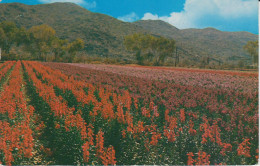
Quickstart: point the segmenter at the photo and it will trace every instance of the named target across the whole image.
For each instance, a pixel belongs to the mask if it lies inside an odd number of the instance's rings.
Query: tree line
[[[57,37],[55,30],[51,27],[45,24],[31,27],[32,28],[27,29],[23,27],[17,27],[15,23],[11,22],[0,22],[0,56],[2,52],[2,60],[35,60],[44,61],[67,62],[92,62],[91,58],[101,63],[136,63],[140,65],[154,65],[158,66],[162,65],[181,66],[185,67],[192,66],[196,66],[204,68],[212,67],[209,61],[212,56],[205,57],[201,56],[198,60],[191,63],[187,57],[181,57],[182,61],[180,63],[180,55],[177,53],[175,40],[163,37],[150,35],[151,34],[133,34],[124,37],[124,44],[126,49],[134,54],[135,62],[129,59],[128,62],[122,61],[122,59],[113,60],[113,58],[108,58],[104,59],[87,56],[83,50],[85,46],[85,44],[83,40],[79,38],[73,41],[70,41]],[[243,48],[252,58],[252,63],[254,68],[258,66],[258,41],[249,41]],[[218,59],[218,67],[214,63],[212,68],[225,68],[229,62],[222,64],[220,59]],[[244,68],[247,62],[240,60],[237,65],[238,68]],[[233,68],[237,68],[233,64]]]
[[[15,23],[11,22],[0,22],[0,47],[2,54],[2,60],[10,60],[21,59],[32,60],[49,61],[53,61],[72,62],[75,58],[76,54],[84,48],[84,41],[79,38],[75,40],[70,42],[67,40],[61,39],[56,36],[55,30],[51,27],[45,24],[31,27],[30,29],[26,29],[23,27],[17,27]]]
[[[258,45],[258,41],[248,41],[246,45],[243,47],[244,49],[245,50],[249,53],[252,58],[252,61],[253,65],[258,65],[258,57],[259,55],[258,50],[259,52]]]
[[[139,65],[154,65],[158,66],[161,65],[165,65],[165,61],[168,56],[175,60],[175,67],[177,61],[179,64],[179,56],[177,53],[175,40],[162,37],[158,37],[147,34],[133,34],[131,35],[125,36],[124,40],[124,44],[127,50],[133,52],[136,60]],[[197,63],[194,63],[194,65],[200,67],[205,68],[206,66],[211,67],[209,63],[211,60],[218,64],[220,68],[224,67],[224,68],[228,67],[237,68],[245,68],[245,62],[238,61],[237,65],[225,63],[220,59],[217,59],[209,55],[207,56],[201,56]],[[255,67],[258,66],[258,41],[248,41],[246,45],[242,48],[251,56],[253,66]],[[184,63],[189,60],[182,57]]]
[[[138,64],[142,65],[146,62],[150,62],[154,65],[158,66],[163,64],[166,58],[166,57],[173,56],[173,55],[175,48],[175,40],[162,37],[157,37],[147,34],[135,34],[127,36],[126,35],[124,42],[125,45],[127,50],[135,52],[135,56],[138,63]]]

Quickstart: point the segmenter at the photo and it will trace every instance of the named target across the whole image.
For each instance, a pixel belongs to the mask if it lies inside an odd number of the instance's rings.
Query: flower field
[[[54,164],[64,165],[69,164],[122,165],[161,164],[184,165],[207,165],[224,164],[229,165],[256,164],[258,159],[258,73],[248,72],[221,71],[192,69],[148,67],[81,64],[44,63],[27,61],[9,62],[0,65],[0,164],[11,165]]]

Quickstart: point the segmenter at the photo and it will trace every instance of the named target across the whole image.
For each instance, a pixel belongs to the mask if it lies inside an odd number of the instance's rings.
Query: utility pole
[[[175,60],[175,68],[177,65],[177,59],[178,55],[177,51],[177,47],[176,45],[176,49]]]
[[[177,54],[177,62],[179,65],[179,54]]]
[[[178,47],[176,46],[175,60],[175,68],[179,62],[179,56],[178,51]]]
[[[0,62],[1,60],[1,47],[0,49]]]

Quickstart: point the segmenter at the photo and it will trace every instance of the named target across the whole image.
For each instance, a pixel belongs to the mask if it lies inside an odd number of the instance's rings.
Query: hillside
[[[18,26],[22,26],[29,28],[35,25],[48,24],[56,30],[58,37],[71,40],[81,37],[86,42],[85,49],[86,53],[90,55],[104,57],[110,57],[129,58],[130,53],[126,51],[123,42],[124,36],[135,33],[149,33],[175,39],[177,43],[179,53],[183,59],[183,57],[193,61],[199,61],[201,56],[211,56],[222,61],[229,60],[237,60],[242,58],[248,59],[248,57],[242,48],[248,40],[257,40],[258,36],[247,32],[223,32],[212,28],[200,29],[190,29],[180,30],[173,26],[165,22],[161,21],[144,20],[131,23],[123,22],[107,15],[91,12],[86,9],[72,3],[58,3],[35,5],[27,5],[19,3],[0,3],[0,22],[5,20],[15,22]]]
[[[19,26],[24,26],[28,28],[35,25],[48,24],[56,30],[57,34],[60,38],[73,39],[80,37],[84,39],[86,43],[86,50],[88,54],[106,56],[118,56],[126,53],[122,41],[124,36],[127,35],[138,32],[144,32],[142,28],[136,25],[130,23],[126,23],[118,20],[114,18],[103,14],[95,13],[89,11],[79,6],[72,3],[57,3],[37,5],[26,5],[18,3],[10,3],[6,4],[0,4],[0,21],[6,20],[15,22]]]
[[[197,29],[187,29],[181,30],[165,22],[158,20],[141,20],[133,23],[153,33],[169,38],[173,38],[177,41],[177,45],[180,47],[180,51],[194,57],[203,55],[205,56],[209,55],[222,60],[236,60],[242,58],[240,57],[244,57],[247,59],[248,55],[246,53],[243,49],[243,46],[249,41],[253,41],[258,40],[258,36],[248,32],[224,32],[213,28]]]

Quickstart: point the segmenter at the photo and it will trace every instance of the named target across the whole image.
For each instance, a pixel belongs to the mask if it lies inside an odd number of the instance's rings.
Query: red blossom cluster
[[[102,160],[102,164],[105,165],[114,165],[116,164],[115,155],[115,151],[113,147],[105,148],[104,147],[104,136],[103,138],[104,133],[100,130],[97,135],[96,138],[96,153],[97,157],[101,159]]]
[[[241,156],[242,155],[246,157],[251,157],[250,152],[250,146],[249,148],[250,144],[249,139],[244,139],[244,141],[243,142],[239,144],[237,151],[238,155]]]
[[[198,153],[198,157],[197,159],[193,159],[194,155],[192,152],[190,152],[186,155],[188,156],[187,165],[194,165],[192,164],[197,165],[209,165],[210,163],[209,158],[210,160],[210,155],[209,155],[205,152],[199,151]]]

